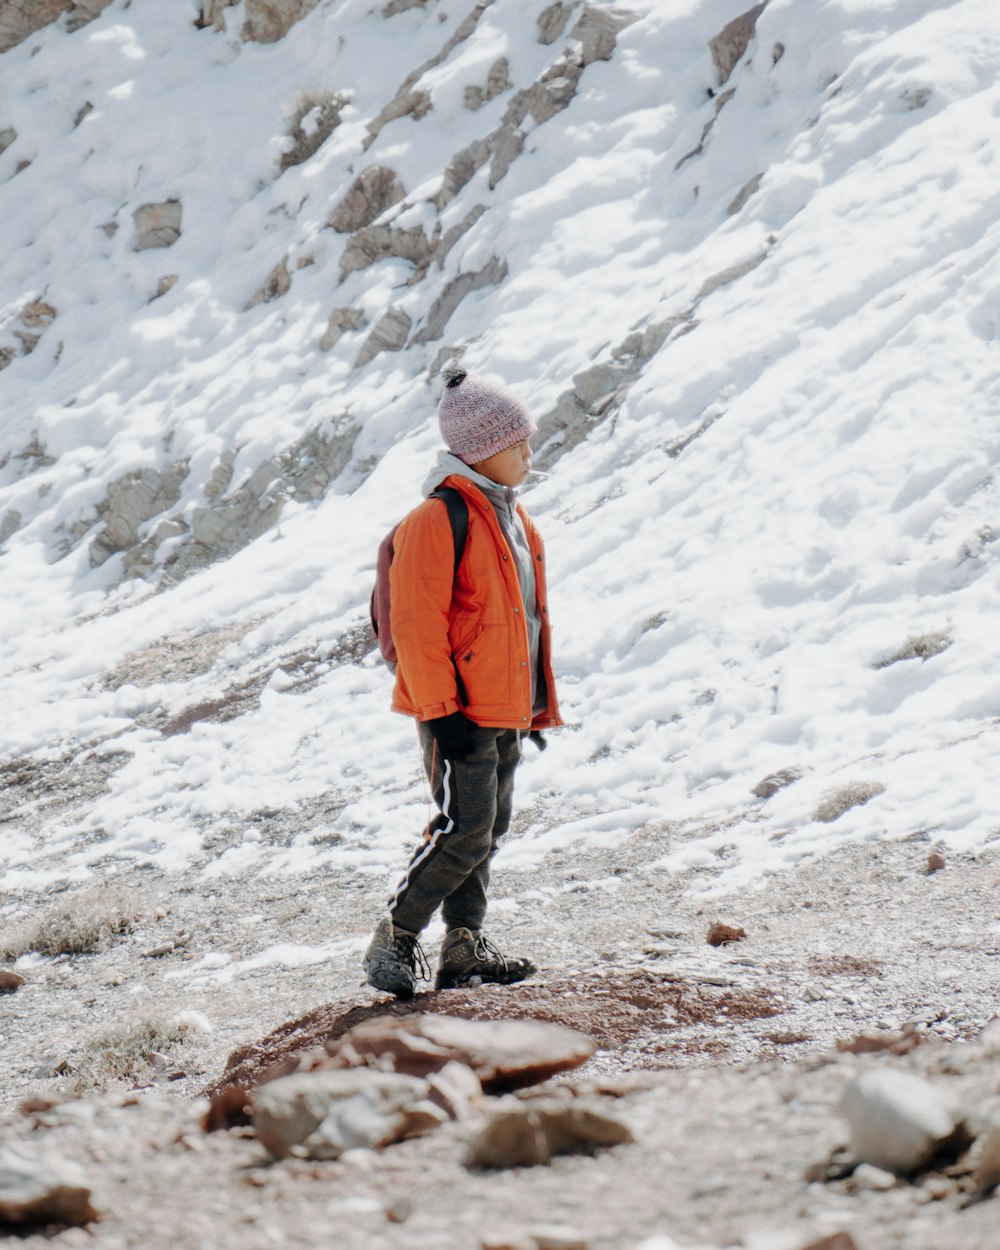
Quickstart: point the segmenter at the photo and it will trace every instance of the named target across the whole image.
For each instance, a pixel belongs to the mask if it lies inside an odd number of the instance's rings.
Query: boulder
[[[734,68],[744,54],[755,33],[757,20],[765,9],[767,0],[763,1],[728,23],[719,34],[709,41],[711,55],[719,76],[719,85],[724,85],[728,80]]]
[[[386,225],[370,225],[352,235],[341,257],[340,268],[341,282],[353,272],[362,270],[380,261],[391,258],[404,259],[420,266],[428,261],[432,250],[431,244],[422,227],[404,228]]]
[[[327,1047],[332,1061],[347,1064],[368,1062],[391,1063],[395,1070],[424,1078],[453,1061],[467,1066],[476,1074],[484,1090],[491,1093],[507,1091],[543,1081],[554,1075],[579,1067],[594,1054],[596,1046],[592,1039],[562,1025],[536,1020],[500,1020],[480,1021],[427,1013],[395,1017],[379,1016],[361,1024]]]
[[[53,22],[73,7],[72,0],[9,0],[0,7],[0,53],[4,52],[20,43],[32,34]]]
[[[99,1213],[90,1202],[90,1189],[82,1184],[77,1173],[62,1161],[46,1160],[14,1146],[0,1143],[0,1224],[15,1225],[81,1225],[99,1219]]]
[[[564,3],[559,0],[542,11],[537,20],[538,32],[538,42],[544,45],[551,45],[562,36],[574,7],[574,3]]]
[[[253,1109],[253,1124],[257,1137],[268,1151],[279,1157],[295,1155],[317,1159],[336,1159],[346,1150],[359,1148],[376,1149],[406,1138],[431,1132],[449,1119],[447,1112],[430,1101],[428,1082],[402,1074],[380,1072],[370,1069],[321,1070],[284,1077],[262,1087],[256,1094]]]
[[[501,57],[496,60],[489,70],[485,87],[473,86],[466,87],[464,94],[464,105],[471,110],[477,110],[504,92],[510,89],[512,85],[509,76],[509,63],[506,57]]]
[[[580,1149],[604,1147],[628,1143],[634,1140],[631,1130],[620,1120],[573,1099],[556,1098],[520,1103],[514,1099],[496,1113],[471,1143],[466,1160],[467,1166],[489,1168],[531,1166],[547,1163],[556,1155]]]
[[[402,200],[405,195],[405,189],[392,169],[374,164],[364,170],[353,182],[326,224],[339,233],[351,233],[371,224],[389,208]]]
[[[10,970],[0,969],[0,994],[13,992],[20,988],[25,982],[25,978],[21,975]],[[0,541],[5,541],[2,528],[0,530]],[[10,537],[9,533],[6,537]]]
[[[90,545],[90,563],[95,568],[103,564],[115,553],[129,549],[138,541],[140,527],[146,522],[174,505],[180,497],[181,488],[188,471],[187,462],[180,462],[163,471],[148,468],[125,474],[110,485],[106,499],[97,507],[104,524]]]
[[[241,38],[246,42],[274,43],[282,39],[293,26],[315,8],[319,0],[246,0],[244,24],[241,31]]]
[[[923,1079],[901,1071],[873,1069],[861,1074],[848,1086],[839,1106],[850,1127],[852,1149],[860,1161],[899,1175],[910,1175],[938,1158],[952,1160],[972,1142],[962,1113],[949,1097]]]
[[[288,267],[288,260],[285,256],[272,270],[262,286],[251,298],[244,307],[244,311],[249,311],[262,303],[269,303],[280,298],[291,289],[291,277]]]
[[[139,251],[154,248],[166,248],[175,244],[181,235],[182,205],[178,200],[169,200],[158,203],[147,203],[139,206],[133,213],[137,236],[137,241],[134,250]]]

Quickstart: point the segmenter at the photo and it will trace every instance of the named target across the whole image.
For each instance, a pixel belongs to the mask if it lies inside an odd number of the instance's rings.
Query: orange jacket
[[[441,483],[459,490],[469,506],[468,536],[458,572],[454,576],[454,542],[447,509],[442,501],[429,498],[411,512],[396,529],[390,577],[392,635],[399,658],[392,708],[424,721],[462,710],[481,727],[539,729],[561,725],[551,664],[550,636],[542,539],[521,505],[517,505],[535,562],[537,605],[541,624],[539,663],[547,689],[547,708],[532,717],[528,633],[515,563],[491,504],[470,480],[454,474]]]

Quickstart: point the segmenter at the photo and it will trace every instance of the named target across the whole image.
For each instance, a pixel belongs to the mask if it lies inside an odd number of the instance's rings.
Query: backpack
[[[391,632],[390,615],[390,568],[394,555],[394,540],[398,524],[383,539],[378,549],[376,564],[376,577],[370,600],[370,613],[372,632],[377,642],[383,659],[391,671],[395,672],[398,659]],[[466,543],[469,516],[467,503],[461,493],[453,487],[439,487],[428,496],[442,500],[446,506],[452,530],[454,546],[454,572],[456,576]]]

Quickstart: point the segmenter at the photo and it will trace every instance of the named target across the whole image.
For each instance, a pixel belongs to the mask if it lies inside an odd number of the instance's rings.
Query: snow
[[[29,810],[13,813],[0,846],[2,888],[30,892],[135,865],[198,870],[221,887],[238,874],[385,874],[387,887],[428,807],[412,726],[388,711],[389,678],[376,659],[327,666],[310,681],[281,664],[302,652],[321,661],[364,616],[378,539],[413,502],[437,442],[429,367],[443,343],[418,344],[353,369],[365,330],[324,354],[317,345],[332,307],[363,307],[373,323],[389,303],[420,320],[448,279],[502,256],[509,277],[463,302],[441,342],[466,344],[465,363],[508,381],[539,414],[637,328],[689,317],[647,365],[619,410],[529,487],[525,499],[546,537],[564,729],[521,770],[517,805],[531,820],[501,855],[526,870],[554,849],[617,844],[654,821],[676,826],[677,842],[661,865],[704,890],[725,891],[855,842],[923,835],[972,854],[998,836],[998,439],[1000,22],[992,2],[833,0],[821,9],[772,0],[717,116],[707,42],[738,10],[729,2],[640,4],[611,61],[587,67],[571,107],[529,133],[525,151],[493,192],[482,169],[441,214],[445,230],[482,202],[488,209],[426,283],[407,286],[411,265],[389,260],[336,282],[345,238],[323,227],[347,184],[367,164],[391,165],[410,192],[407,225],[431,226],[440,173],[457,150],[499,125],[509,94],[472,113],[461,100],[503,54],[519,87],[530,83],[562,53],[533,38],[541,0],[497,0],[470,36],[416,84],[433,98],[427,117],[390,122],[365,153],[364,130],[412,70],[436,56],[464,13],[411,10],[387,21],[359,0],[315,10],[274,47],[240,43],[234,9],[224,35],[195,29],[191,5],[115,3],[72,36],[58,23],[4,54],[0,122],[19,133],[0,161],[5,201],[0,346],[12,345],[23,305],[42,298],[59,312],[34,349],[1,373],[0,516],[21,515],[0,556],[5,605],[0,623],[0,762],[56,760],[85,750],[131,753],[88,806],[28,833]],[[232,488],[302,435],[347,413],[359,429],[351,464],[316,503],[286,502],[279,524],[239,553],[154,594],[157,580],[121,582],[121,556],[92,569],[88,550],[109,485],[129,471],[189,463],[176,513],[190,518],[224,449],[236,449]],[[245,625],[204,673],[111,687],[104,676],[138,649]],[[302,89],[345,91],[343,122],[311,160],[276,176],[284,125]],[[135,723],[145,713],[177,714],[259,679],[259,699],[233,720],[201,720],[174,737]],[[183,202],[182,238],[169,250],[134,251],[134,208],[171,197]],[[262,811],[328,800],[338,811],[279,844],[261,835]],[[828,824],[812,817],[827,792],[860,780],[886,789]],[[245,968],[193,965],[184,974],[218,975],[338,954],[330,946],[265,951]],[[289,256],[293,287],[283,299],[243,311],[281,256]],[[912,638],[933,633],[951,641],[939,654],[882,665]],[[804,777],[765,802],[750,793],[763,775],[795,765]],[[206,853],[208,831],[230,829],[230,845]],[[730,215],[736,195],[759,174],[759,190]],[[176,286],[151,303],[163,275],[178,274]],[[711,289],[713,277],[737,266],[748,271]],[[23,457],[34,438],[45,459]]]

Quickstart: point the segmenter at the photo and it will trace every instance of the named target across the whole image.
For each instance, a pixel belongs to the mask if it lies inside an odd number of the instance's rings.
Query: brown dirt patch
[[[812,972],[821,976],[844,976],[877,977],[882,976],[881,965],[878,961],[847,955],[822,956],[811,957],[808,964]]]
[[[476,1020],[536,1019],[564,1025],[592,1037],[603,1051],[645,1042],[645,1048],[668,1054],[672,1047],[665,1033],[694,1026],[712,1030],[740,1021],[772,1017],[786,1010],[769,990],[729,991],[650,980],[639,973],[613,979],[594,977],[552,982],[527,982],[517,986],[483,986],[471,991],[429,991],[408,1001],[386,1000],[350,1007],[341,1002],[328,1003],[278,1027],[262,1039],[231,1052],[222,1075],[202,1092],[209,1098],[234,1085],[252,1089],[266,1079],[269,1071],[295,1056],[334,1041],[363,1021],[382,1015],[403,1016],[414,1013],[435,1012]],[[684,1045],[709,1053],[726,1051],[724,1042],[686,1038]]]

